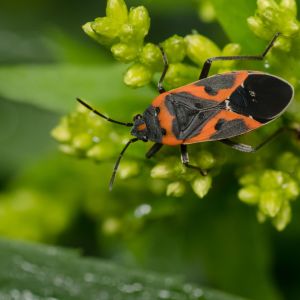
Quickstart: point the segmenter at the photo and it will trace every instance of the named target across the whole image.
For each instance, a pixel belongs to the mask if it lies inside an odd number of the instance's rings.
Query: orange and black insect
[[[276,76],[258,71],[238,71],[208,76],[211,65],[214,61],[229,60],[263,60],[266,55],[273,45],[280,34],[277,33],[260,56],[227,56],[213,57],[206,60],[203,67],[198,81],[166,92],[163,86],[163,81],[168,68],[167,57],[161,47],[164,64],[164,69],[158,84],[158,90],[160,94],[144,112],[135,116],[132,123],[124,123],[111,119],[97,111],[81,100],[77,99],[83,105],[101,117],[111,122],[132,127],[131,134],[135,137],[128,141],[117,159],[110,182],[111,190],[121,158],[130,144],[140,140],[145,142],[150,141],[155,143],[146,154],[147,159],[151,157],[160,150],[163,145],[175,146],[180,145],[182,162],[186,167],[198,170],[201,174],[206,175],[206,171],[190,164],[187,149],[188,144],[210,141],[219,141],[237,150],[244,152],[254,152],[280,133],[282,129],[278,130],[259,145],[255,147],[235,142],[229,139],[241,135],[260,127],[275,119],[287,108],[293,97],[293,87],[286,81]]]

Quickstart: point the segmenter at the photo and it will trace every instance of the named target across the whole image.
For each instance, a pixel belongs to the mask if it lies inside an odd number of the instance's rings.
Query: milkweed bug
[[[109,186],[111,191],[119,164],[122,157],[129,145],[140,140],[145,142],[150,141],[155,143],[146,154],[146,158],[150,158],[160,150],[163,145],[175,146],[180,145],[182,162],[186,167],[198,170],[202,175],[206,175],[207,171],[190,164],[187,149],[187,144],[209,141],[219,141],[237,150],[244,152],[254,152],[260,148],[280,133],[284,128],[278,130],[256,147],[234,142],[231,138],[247,133],[268,123],[276,118],[287,108],[293,97],[293,87],[286,81],[276,76],[258,71],[235,71],[222,74],[218,74],[208,77],[210,67],[214,61],[241,60],[263,60],[274,44],[280,33],[276,33],[262,54],[255,56],[220,56],[207,59],[204,64],[198,80],[190,84],[168,91],[163,88],[163,81],[168,69],[168,61],[164,49],[160,47],[163,56],[164,68],[157,86],[159,94],[148,108],[141,114],[134,116],[133,123],[125,123],[114,120],[102,114],[80,99],[76,99],[84,106],[108,121],[122,125],[132,127],[131,134],[135,137],[129,140],[121,152],[115,164]]]

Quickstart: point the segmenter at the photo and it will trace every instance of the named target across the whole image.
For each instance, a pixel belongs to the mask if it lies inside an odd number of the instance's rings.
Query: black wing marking
[[[257,74],[250,74],[242,86],[239,86],[232,94],[229,99],[230,106],[234,112],[248,116],[252,116],[256,120],[262,123],[266,123],[277,117],[288,105],[293,97],[293,88],[285,81],[277,77],[263,73]]]
[[[188,93],[182,92],[183,93],[169,94],[166,98],[166,105],[171,115],[174,115],[173,126],[172,125],[173,132],[178,139],[186,139],[191,138],[199,134],[202,129],[209,120],[213,117],[221,110],[225,108],[225,103],[200,98]]]

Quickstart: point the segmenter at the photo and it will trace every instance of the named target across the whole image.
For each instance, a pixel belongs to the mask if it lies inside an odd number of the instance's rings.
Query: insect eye
[[[133,119],[134,121],[137,120],[141,119],[144,117],[140,114],[136,114],[138,115],[135,115]]]
[[[148,140],[147,136],[143,136],[142,139],[142,141],[147,142]]]

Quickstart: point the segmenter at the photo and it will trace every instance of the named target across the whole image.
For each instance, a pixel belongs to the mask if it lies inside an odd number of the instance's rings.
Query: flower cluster
[[[169,157],[160,162],[152,168],[151,173],[151,178],[163,179],[167,179],[169,182],[166,189],[166,193],[168,196],[179,197],[183,196],[187,189],[187,186],[190,185],[195,193],[198,197],[203,198],[208,192],[211,187],[212,183],[212,179],[211,175],[203,176],[197,171],[188,169],[184,167],[178,158],[179,157]],[[194,155],[193,156],[193,162],[198,166],[203,169],[208,170],[214,167],[216,163],[216,158],[209,152],[205,151],[201,151]]]
[[[107,0],[106,16],[87,23],[83,27],[84,31],[92,38],[101,44],[109,47],[112,53],[116,59],[122,62],[131,64],[124,76],[124,83],[129,86],[134,87],[140,87],[148,84],[152,81],[155,73],[163,71],[163,61],[161,52],[157,44],[149,43],[144,44],[144,38],[148,33],[150,25],[150,19],[147,10],[144,6],[135,7],[128,10],[124,0]],[[170,66],[165,78],[165,86],[169,89],[177,87],[196,80],[199,74],[201,66],[206,59],[213,56],[224,55],[237,55],[240,51],[240,46],[237,44],[227,44],[222,51],[216,44],[206,37],[195,32],[185,37],[175,35],[160,43],[164,50],[168,59]],[[233,62],[219,62],[215,64],[215,70],[226,70],[233,66]],[[187,57],[193,64],[183,62]]]
[[[240,183],[243,187],[239,191],[238,195],[241,201],[251,205],[258,205],[258,210],[257,217],[260,222],[264,222],[267,218],[271,218],[274,226],[280,231],[284,229],[291,219],[291,211],[290,202],[299,196],[300,171],[300,162],[299,158],[290,152],[286,152],[280,156],[276,165],[278,170],[267,169],[259,172],[255,171],[248,173],[240,178]]]
[[[109,159],[115,160],[119,153],[119,145],[127,142],[128,138],[127,136],[115,130],[112,130],[112,126],[107,122],[80,104],[78,104],[76,111],[68,115],[63,117],[57,127],[54,128],[51,133],[56,140],[60,142],[60,150],[67,154],[91,159],[97,162],[111,160]],[[122,164],[118,174],[119,177],[123,179],[137,175],[139,171],[137,163],[132,160],[127,160]]]
[[[248,22],[250,28],[257,36],[266,40],[270,40],[275,32],[281,32],[283,36],[282,38],[277,40],[274,46],[284,51],[291,51],[292,42],[295,41],[296,36],[298,36],[297,42],[299,42],[299,34],[300,24],[297,18],[297,5],[295,0],[281,0],[278,4],[278,1],[272,0],[257,0],[257,10],[255,16],[249,17]]]

